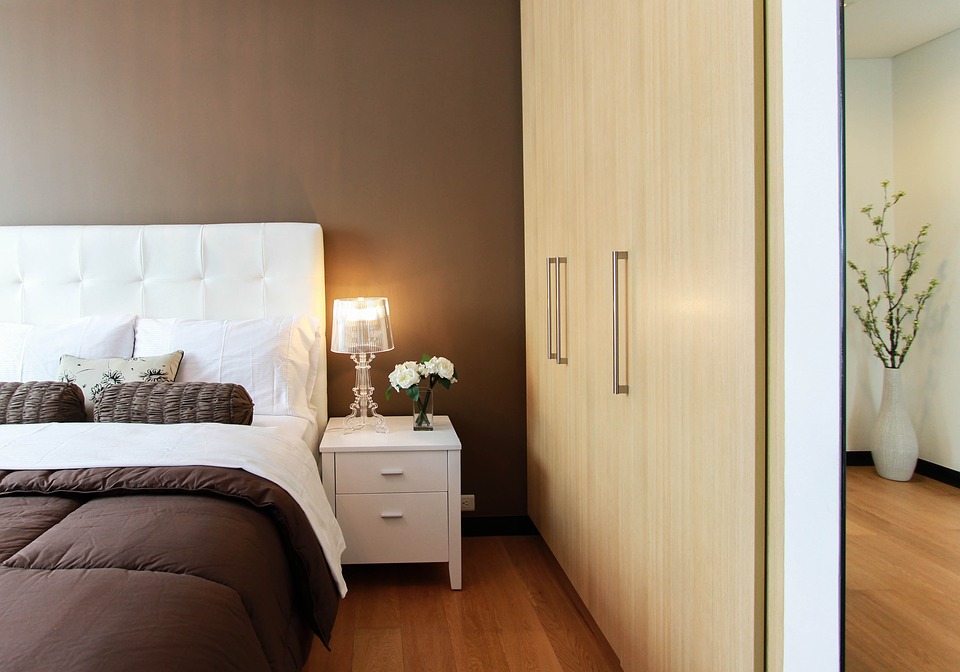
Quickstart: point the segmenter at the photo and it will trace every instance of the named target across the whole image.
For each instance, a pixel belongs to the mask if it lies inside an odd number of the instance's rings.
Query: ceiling
[[[960,28],[960,0],[844,0],[844,45],[846,58],[889,58]]]

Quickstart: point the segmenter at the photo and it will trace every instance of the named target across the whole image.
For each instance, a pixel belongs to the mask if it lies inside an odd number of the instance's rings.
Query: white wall
[[[955,276],[960,254],[960,166],[957,157],[960,152],[960,30],[889,59],[850,60],[846,61],[847,159],[847,255],[859,263],[869,258],[867,245],[863,242],[871,229],[858,209],[867,203],[879,204],[883,196],[876,188],[872,197],[866,190],[884,178],[879,167],[885,168],[893,189],[908,192],[896,207],[895,239],[902,244],[915,236],[922,223],[932,223],[928,252],[911,287],[918,292],[933,275],[943,283],[921,319],[921,331],[902,369],[911,417],[917,429],[921,458],[960,471],[960,427],[950,421],[960,397],[960,348],[954,335],[960,333],[960,313],[950,311],[951,299],[958,286]],[[849,450],[868,450],[871,426],[880,401],[882,365],[872,354],[868,343],[849,307],[853,302],[862,303],[862,293],[848,274],[847,401],[847,441]],[[867,265],[877,267],[876,255]]]
[[[784,244],[784,420],[785,442],[784,471],[784,672],[828,672],[839,669],[840,541],[840,282],[839,57],[837,3],[831,0],[782,0]]]
[[[957,404],[960,400],[960,311],[949,309],[959,287],[956,277],[960,259],[960,99],[960,30],[944,36],[893,58],[894,152],[897,179],[908,193],[899,205],[897,239],[901,243],[914,236],[922,224],[931,222],[930,244],[915,286],[918,291],[932,275],[943,283],[921,320],[921,331],[905,363],[903,376],[910,414],[917,430],[921,458],[960,471],[960,427],[955,421]]]
[[[876,268],[879,264],[877,249],[865,242],[873,230],[868,218],[859,211],[866,204],[879,205],[883,199],[881,181],[890,179],[892,188],[897,189],[899,185],[894,169],[893,82],[893,59],[878,59],[848,59],[845,64],[846,219],[847,223],[846,249],[848,258],[865,268]],[[879,405],[883,366],[873,353],[870,343],[852,309],[853,305],[864,304],[864,294],[857,284],[853,271],[846,271],[847,284],[846,321],[846,358],[847,450],[870,450],[870,436]],[[892,226],[895,220],[891,216],[888,220]]]

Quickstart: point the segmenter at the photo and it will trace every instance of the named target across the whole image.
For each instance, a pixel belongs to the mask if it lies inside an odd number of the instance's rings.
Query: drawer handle
[[[382,469],[380,473],[385,476],[392,476],[403,475],[404,472],[403,469]]]
[[[383,519],[392,519],[403,518],[403,512],[382,512],[379,516]]]

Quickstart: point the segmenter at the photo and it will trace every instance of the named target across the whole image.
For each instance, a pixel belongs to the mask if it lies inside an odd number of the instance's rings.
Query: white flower
[[[408,361],[401,364],[398,364],[389,376],[389,381],[391,386],[398,391],[408,388],[419,383],[421,376],[417,362]]]
[[[426,376],[432,375],[437,373],[436,369],[437,357],[432,357],[432,358],[420,364],[421,375]]]
[[[439,376],[452,382],[456,382],[455,376],[455,368],[452,362],[448,359],[444,357],[434,357],[431,361],[434,365],[434,373]]]

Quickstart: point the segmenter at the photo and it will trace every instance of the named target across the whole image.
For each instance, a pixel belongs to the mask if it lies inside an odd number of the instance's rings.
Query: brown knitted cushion
[[[30,382],[0,382],[0,424],[24,424],[54,422],[82,422],[86,419],[82,392],[76,384],[54,381],[34,381]]]
[[[216,423],[250,425],[253,417],[253,402],[246,390],[240,384],[195,382],[133,382],[106,387],[94,406],[94,422],[165,424],[211,422]]]

